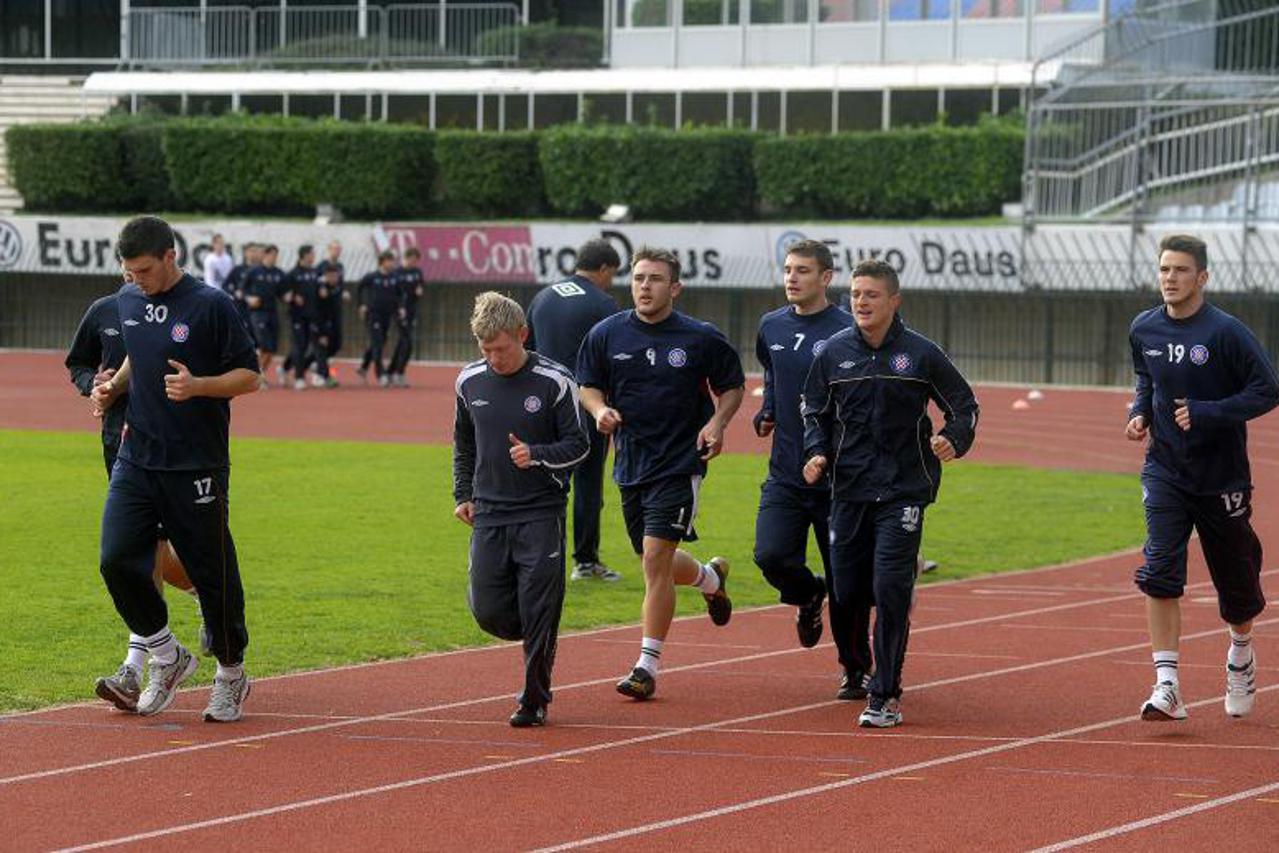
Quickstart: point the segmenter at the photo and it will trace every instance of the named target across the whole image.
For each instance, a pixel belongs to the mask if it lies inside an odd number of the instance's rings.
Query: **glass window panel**
[[[870,131],[879,130],[882,126],[883,98],[879,91],[855,91],[853,92],[841,92],[839,98],[839,131]]]
[[[891,96],[891,128],[932,124],[937,119],[937,90],[894,90]]]

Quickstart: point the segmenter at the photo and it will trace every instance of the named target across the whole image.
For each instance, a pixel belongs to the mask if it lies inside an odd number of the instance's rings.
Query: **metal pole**
[[[368,11],[367,0],[358,0],[357,7],[357,33],[359,38],[363,39],[367,38],[368,32]]]
[[[671,67],[680,68],[680,59],[679,40],[683,14],[683,0],[667,0],[671,5],[672,30],[671,43]]]
[[[287,19],[286,15],[287,7],[287,0],[280,0],[279,9],[279,25],[278,44],[280,48],[284,48],[286,44],[286,35]]]
[[[530,0],[523,0],[521,17],[522,23],[526,28],[529,25],[530,21]]]
[[[482,92],[476,93],[476,131],[484,131],[484,97]]]
[[[747,58],[749,54],[749,29],[752,11],[751,10],[751,0],[740,0],[739,15],[740,32],[741,34],[739,50],[739,65],[743,67],[747,66]]]
[[[787,128],[787,90],[782,89],[779,94],[779,135],[785,137]]]
[[[1245,141],[1245,149],[1247,153],[1247,161],[1245,173],[1245,183],[1243,229],[1241,237],[1241,266],[1240,279],[1245,288],[1251,290],[1248,279],[1248,266],[1250,239],[1255,230],[1256,207],[1258,192],[1257,169],[1260,151],[1259,136],[1261,116],[1257,106],[1249,108],[1249,113]]]
[[[682,125],[682,91],[676,91],[674,95],[674,129],[678,131]]]
[[[130,14],[130,4],[129,0],[120,0],[120,59],[126,63],[130,60],[131,49]]]
[[[808,32],[808,65],[816,65],[816,36],[817,20],[819,16],[819,7],[818,0],[807,0]]]
[[[44,58],[49,61],[52,57],[52,0],[44,0]]]
[[[440,0],[439,7],[438,44],[442,49],[446,47],[447,24],[446,11],[446,0]]]
[[[428,95],[428,124],[430,130],[436,130],[436,94],[433,92]]]
[[[887,132],[891,127],[891,90],[886,88],[882,91],[881,106],[882,113],[881,117],[881,129]]]
[[[879,0],[879,25],[876,31],[876,53],[878,62],[883,63],[886,59],[886,50],[887,28],[889,11],[888,0]]]

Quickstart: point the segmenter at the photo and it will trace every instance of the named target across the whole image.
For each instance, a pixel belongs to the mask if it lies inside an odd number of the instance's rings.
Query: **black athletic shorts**
[[[694,541],[698,538],[693,526],[698,507],[701,476],[677,475],[630,487],[621,488],[623,518],[635,553],[643,554],[643,537],[650,536],[675,542]]]

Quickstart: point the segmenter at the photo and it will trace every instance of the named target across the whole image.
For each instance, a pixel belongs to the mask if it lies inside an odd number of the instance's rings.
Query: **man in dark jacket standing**
[[[848,600],[873,593],[877,611],[873,642],[876,671],[869,685],[870,700],[858,723],[863,727],[886,728],[900,724],[901,671],[906,652],[910,609],[925,508],[937,498],[942,463],[966,454],[974,439],[979,408],[969,385],[937,345],[905,326],[896,313],[901,303],[900,286],[893,266],[874,260],[859,263],[852,273],[851,303],[856,327],[834,335],[814,361],[806,380],[802,408],[805,423],[803,476],[812,485],[829,474],[832,492],[831,557],[837,599]],[[929,401],[936,401],[947,423],[936,436],[928,412]]]
[[[575,274],[567,280],[546,286],[531,301],[528,311],[529,335],[527,347],[571,369],[575,369],[579,348],[594,324],[618,312],[618,306],[608,292],[621,263],[617,250],[605,239],[586,241],[578,250]],[[591,447],[589,456],[575,471],[573,477],[573,511],[574,567],[571,580],[597,579],[608,582],[618,581],[622,575],[599,561],[600,519],[603,506],[603,473],[609,445],[609,436],[591,428]]]

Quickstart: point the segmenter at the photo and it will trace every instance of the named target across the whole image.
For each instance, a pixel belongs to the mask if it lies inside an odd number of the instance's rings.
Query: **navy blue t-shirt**
[[[318,273],[315,267],[304,267],[299,264],[289,271],[284,280],[284,291],[289,294],[288,305],[290,319],[295,322],[315,319],[317,315],[317,289]]]
[[[546,286],[535,295],[527,311],[529,334],[526,347],[570,367],[575,366],[580,347],[587,334],[596,323],[618,312],[617,303],[587,278],[580,276],[574,276],[567,280]]]
[[[1130,340],[1137,387],[1129,416],[1144,415],[1151,432],[1143,474],[1165,480],[1193,494],[1223,494],[1252,488],[1246,444],[1246,421],[1266,413],[1279,404],[1279,381],[1266,353],[1246,326],[1228,313],[1205,303],[1192,317],[1173,320],[1162,305],[1139,314],[1131,325]],[[1183,432],[1174,419],[1178,399],[1188,399],[1191,429]]]
[[[614,479],[621,486],[633,486],[676,475],[705,475],[707,467],[696,446],[698,433],[714,413],[711,390],[717,395],[744,385],[744,376],[739,356],[721,332],[711,324],[675,312],[656,325],[641,320],[633,310],[612,315],[591,328],[578,354],[577,372],[580,385],[602,390],[609,405],[620,413],[623,421],[613,437],[615,450]]]
[[[357,302],[367,307],[370,313],[382,316],[390,316],[400,305],[400,293],[395,272],[374,271],[365,275],[357,285]]]
[[[416,317],[418,299],[423,295],[424,276],[420,267],[402,267],[394,273],[399,293],[399,307],[404,309],[408,318]]]
[[[814,357],[821,352],[827,339],[853,325],[851,315],[834,305],[814,314],[801,315],[788,305],[763,315],[761,319],[756,344],[756,356],[764,370],[764,394],[761,413],[775,422],[769,466],[769,479],[792,487],[820,490],[828,490],[826,483],[810,486],[804,482],[802,474],[803,464],[804,425],[801,413],[801,399],[806,378]]]
[[[131,367],[125,434],[119,457],[143,468],[161,470],[209,470],[229,467],[228,439],[230,412],[228,399],[197,397],[176,403],[166,398],[164,376],[176,372],[167,363],[170,358],[185,365],[194,376],[217,376],[236,368],[259,371],[253,344],[230,296],[185,274],[174,287],[150,299],[134,284],[125,284],[116,295],[122,332]]]
[[[256,296],[261,300],[257,308],[250,308],[251,312],[276,316],[277,312],[276,302],[283,296],[285,273],[277,267],[268,267],[264,265],[258,265],[249,270],[244,279],[244,289],[246,296]]]

